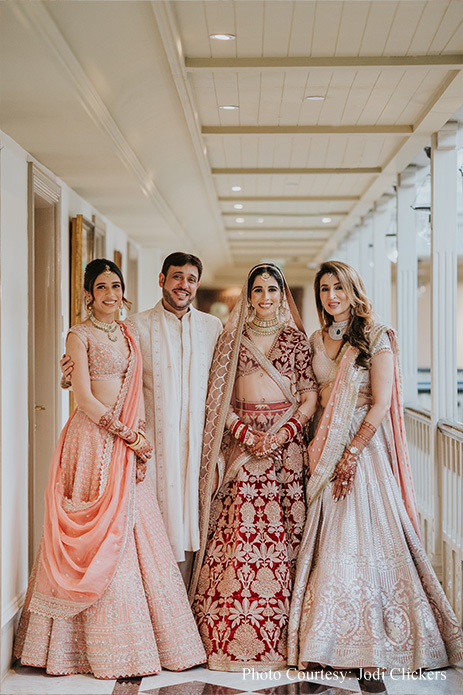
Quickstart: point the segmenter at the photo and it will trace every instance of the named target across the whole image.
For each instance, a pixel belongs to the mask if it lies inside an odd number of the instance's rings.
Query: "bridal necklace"
[[[346,319],[345,321],[335,322],[331,323],[328,328],[328,333],[330,338],[336,341],[342,340],[346,331],[348,325],[351,319]]]
[[[248,327],[257,335],[267,336],[275,334],[279,332],[282,325],[277,317],[270,319],[261,319],[255,316],[252,321],[248,323]]]
[[[92,312],[89,312],[89,318],[92,323],[94,327],[105,332],[108,338],[112,342],[116,342],[118,339],[118,335],[113,335],[115,332],[117,327],[117,323],[114,319],[110,324],[105,322],[97,320],[94,316]]]

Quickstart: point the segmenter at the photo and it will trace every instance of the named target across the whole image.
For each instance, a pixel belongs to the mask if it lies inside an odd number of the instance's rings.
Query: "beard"
[[[194,299],[195,295],[190,293],[185,299],[178,299],[175,295],[164,288],[162,288],[163,299],[168,305],[177,310],[183,310],[189,307]]]

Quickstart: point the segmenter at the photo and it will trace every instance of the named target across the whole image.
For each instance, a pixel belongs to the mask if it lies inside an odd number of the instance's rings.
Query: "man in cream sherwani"
[[[223,326],[216,317],[197,310],[191,306],[201,278],[202,266],[200,259],[193,255],[177,252],[165,258],[159,278],[159,284],[162,289],[162,299],[153,308],[129,318],[138,330],[143,360],[143,383],[147,436],[154,446],[153,456],[148,465],[167,532],[176,558],[186,582],[190,576],[194,551],[199,550],[198,496],[200,460],[208,377],[216,342]]]

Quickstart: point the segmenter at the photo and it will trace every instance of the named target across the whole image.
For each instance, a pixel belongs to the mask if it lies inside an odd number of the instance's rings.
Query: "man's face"
[[[185,312],[195,298],[197,289],[199,284],[199,272],[195,265],[187,264],[183,266],[170,266],[167,272],[167,277],[161,272],[159,276],[159,284],[162,289],[164,302],[175,311]]]

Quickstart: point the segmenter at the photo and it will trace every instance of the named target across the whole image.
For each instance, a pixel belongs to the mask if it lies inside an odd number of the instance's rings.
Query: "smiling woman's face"
[[[256,317],[264,319],[271,319],[275,317],[280,303],[282,294],[280,288],[276,279],[270,275],[267,279],[258,274],[253,283],[250,299],[252,305],[256,312]]]
[[[349,318],[351,304],[342,286],[337,277],[334,273],[325,273],[320,280],[320,298],[322,305],[326,312],[332,316],[336,322],[343,321]]]

